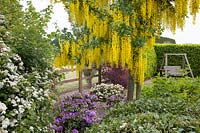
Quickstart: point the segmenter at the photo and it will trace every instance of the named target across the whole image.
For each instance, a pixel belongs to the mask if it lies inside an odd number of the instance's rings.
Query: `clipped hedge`
[[[162,68],[163,65],[164,67],[164,54],[167,53],[186,53],[191,67],[193,72],[194,76],[199,76],[200,74],[200,60],[199,62],[200,56],[200,45],[198,44],[165,44],[156,44],[154,47],[157,57],[157,62],[158,66],[157,67],[158,69]],[[182,57],[180,56],[169,56],[168,60],[170,66],[171,65],[181,65],[182,63]]]
[[[145,63],[148,63],[144,66],[146,66],[145,69],[145,74],[144,72],[145,76],[145,79],[152,78],[150,77],[154,76],[157,70],[157,57],[155,51],[153,47],[152,48],[146,47],[145,46],[145,50],[148,52],[146,52],[146,56],[147,62]]]

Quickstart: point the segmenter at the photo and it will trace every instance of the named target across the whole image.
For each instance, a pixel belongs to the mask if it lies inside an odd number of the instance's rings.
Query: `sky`
[[[166,29],[161,36],[170,38],[175,39],[177,44],[182,44],[189,43],[196,44],[200,44],[200,14],[198,14],[196,19],[196,23],[197,24],[193,25],[192,20],[192,16],[188,16],[190,17],[186,19],[185,27],[182,32],[179,28],[178,30],[177,28],[176,33],[175,35],[170,31]],[[54,26],[53,26],[56,22],[57,24],[57,26],[61,29],[65,27],[69,29],[70,31],[71,27],[71,26],[68,20],[68,15],[63,6],[61,3],[56,3],[53,8],[54,12],[54,13],[52,16],[51,22],[48,25],[47,31],[50,32],[55,30]],[[33,4],[36,8],[39,11],[43,9],[48,5],[50,4],[49,0],[32,0]]]

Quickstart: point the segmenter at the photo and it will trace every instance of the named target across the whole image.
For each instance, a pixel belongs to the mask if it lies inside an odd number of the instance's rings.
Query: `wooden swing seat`
[[[170,76],[185,76],[186,73],[181,69],[181,66],[164,66],[165,73]]]

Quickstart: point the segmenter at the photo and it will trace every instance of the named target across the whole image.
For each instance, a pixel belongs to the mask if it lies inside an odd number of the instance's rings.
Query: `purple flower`
[[[89,93],[85,94],[85,98],[89,98],[91,96],[88,94]]]
[[[112,102],[117,98],[115,97],[117,96],[114,95],[110,96],[110,101],[112,101]]]
[[[98,104],[95,102],[93,102],[92,105],[95,106]]]
[[[86,102],[90,103],[92,101],[90,99],[86,99]]]
[[[79,99],[78,103],[79,102],[81,103],[85,101],[83,99]]]
[[[52,127],[50,127],[54,130],[57,130],[57,126],[56,125],[52,125]]]
[[[61,118],[56,118],[56,121],[55,119],[54,124],[57,124],[61,122]]]
[[[57,129],[57,131],[62,131],[63,129],[62,125],[61,127],[60,125]]]
[[[67,118],[67,114],[64,114],[62,118],[62,122],[66,122],[65,121]]]
[[[92,117],[97,115],[96,114],[94,111],[88,110],[87,112],[88,116]]]
[[[64,109],[65,105],[65,101],[62,101],[61,104],[61,108]]]
[[[76,129],[74,129],[73,128],[72,133],[78,133],[80,132]]]
[[[86,122],[87,123],[91,124],[92,123],[92,119],[89,117],[83,117],[83,118]]]
[[[92,95],[91,98],[93,100],[97,100],[98,99],[97,95]]]
[[[66,115],[66,117],[73,119],[75,117],[75,113],[71,112],[67,112]]]

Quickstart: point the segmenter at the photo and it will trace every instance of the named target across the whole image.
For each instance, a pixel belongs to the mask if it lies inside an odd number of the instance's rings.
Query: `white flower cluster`
[[[43,100],[48,98],[49,94],[49,90],[48,89],[44,89],[51,81],[48,80],[48,76],[49,72],[46,72],[43,77],[36,71],[30,74],[25,73],[23,63],[18,55],[11,53],[10,48],[8,47],[3,43],[4,44],[0,44],[0,49],[1,53],[0,60],[4,63],[1,63],[0,68],[0,101],[0,114],[0,133],[6,133],[10,127],[14,127],[19,124],[17,123],[21,120],[28,110],[32,108],[34,102],[43,102]],[[30,79],[34,81],[29,81]],[[9,106],[6,105],[9,104]]]
[[[107,84],[101,83],[103,84],[95,85],[95,86],[91,88],[90,92],[97,95],[100,100],[107,99],[111,96],[113,95],[118,96],[123,96],[124,94],[124,87],[118,84],[114,85],[115,84]]]
[[[7,106],[3,103],[0,101],[0,112],[3,114],[5,114],[5,112],[7,108]]]
[[[122,129],[126,127],[127,125],[127,123],[123,123],[120,127],[120,129]]]

